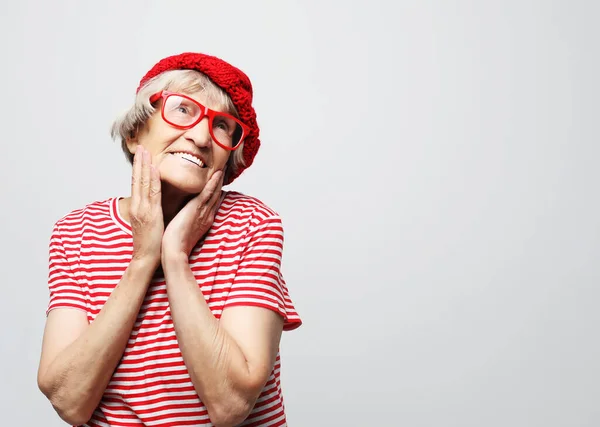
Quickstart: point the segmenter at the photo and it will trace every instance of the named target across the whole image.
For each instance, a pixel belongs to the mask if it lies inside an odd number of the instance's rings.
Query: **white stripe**
[[[286,290],[281,288],[283,281],[279,271],[284,238],[281,221],[277,214],[257,200],[240,194],[228,193],[219,210],[209,235],[202,247],[194,249],[190,261],[190,266],[213,314],[219,317],[226,303],[259,304],[266,305],[277,312],[281,306],[294,310]],[[144,301],[121,361],[105,392],[124,403],[101,403],[108,420],[126,420],[131,423],[142,422],[132,418],[135,411],[149,411],[138,416],[148,426],[176,425],[188,419],[198,424],[211,425],[207,416],[183,416],[184,413],[197,413],[204,409],[193,387],[178,345],[171,317],[164,278],[153,278],[149,292]],[[99,312],[121,279],[130,261],[133,241],[130,232],[113,217],[112,198],[73,212],[57,222],[50,241],[48,282],[52,292],[59,294],[54,300],[56,304],[69,301],[87,309],[88,316],[92,318]],[[260,417],[250,417],[248,421],[261,422],[282,410],[280,384],[280,364],[278,358],[268,379],[271,384],[263,389],[255,410],[268,412]],[[193,409],[166,409],[176,403],[197,404]],[[170,417],[161,420],[149,421],[147,419],[162,415]],[[268,426],[280,422],[281,418],[260,425]],[[248,291],[237,291],[235,286],[248,287]],[[163,399],[151,405],[148,400]],[[252,247],[247,246],[251,238],[254,243]],[[76,300],[84,297],[85,303]],[[270,399],[274,401],[259,406]],[[86,247],[81,247],[81,238]],[[96,422],[104,426],[109,424]]]

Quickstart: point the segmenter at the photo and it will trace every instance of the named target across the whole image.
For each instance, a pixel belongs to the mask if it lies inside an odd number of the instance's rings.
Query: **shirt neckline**
[[[124,199],[124,197],[114,197],[111,201],[110,213],[113,221],[117,226],[127,234],[132,236],[132,229],[131,224],[124,219],[121,214],[119,210],[119,200]],[[227,196],[230,192],[223,190],[221,196],[218,207],[217,212],[222,209],[222,202]]]
[[[119,209],[119,201],[125,197],[116,197],[111,200],[111,207],[110,209],[111,217],[117,226],[123,230],[126,234],[132,235],[132,229],[130,223],[125,220],[121,215]]]

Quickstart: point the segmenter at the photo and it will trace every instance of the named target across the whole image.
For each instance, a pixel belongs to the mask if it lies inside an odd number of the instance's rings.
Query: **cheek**
[[[142,142],[145,147],[152,154],[157,157],[160,157],[162,152],[180,137],[181,131],[176,130],[159,122],[152,121],[147,125],[145,134]]]
[[[215,169],[223,169],[223,168],[226,164],[229,158],[230,154],[230,152],[219,147],[219,149],[214,151],[214,165]]]
[[[167,155],[165,154],[160,153],[157,155],[153,156],[152,162],[156,167],[160,167],[165,159]]]

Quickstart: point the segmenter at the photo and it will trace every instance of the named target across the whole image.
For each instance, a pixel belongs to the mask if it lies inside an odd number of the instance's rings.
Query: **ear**
[[[128,137],[127,137],[125,142],[129,152],[133,155],[135,153],[138,143],[139,145],[138,139],[138,135],[137,129],[133,131],[132,131]]]

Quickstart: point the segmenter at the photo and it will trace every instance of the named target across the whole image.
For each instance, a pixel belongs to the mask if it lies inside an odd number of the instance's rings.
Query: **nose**
[[[209,122],[208,117],[204,117],[201,121],[191,128],[186,130],[184,137],[193,143],[200,148],[207,148],[211,146],[212,138],[210,134],[209,127]]]

